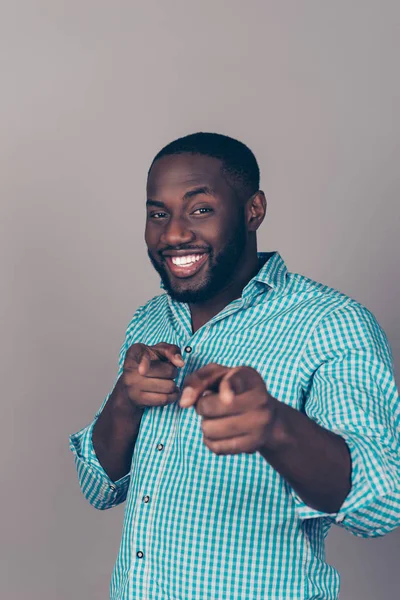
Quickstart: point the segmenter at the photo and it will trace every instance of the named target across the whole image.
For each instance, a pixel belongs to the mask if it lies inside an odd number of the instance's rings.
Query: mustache
[[[202,246],[188,245],[182,245],[178,246],[173,246],[175,247],[169,246],[162,249],[162,250],[158,251],[158,254],[162,257],[164,257],[164,253],[168,252],[187,251],[208,252],[210,252],[210,248]]]

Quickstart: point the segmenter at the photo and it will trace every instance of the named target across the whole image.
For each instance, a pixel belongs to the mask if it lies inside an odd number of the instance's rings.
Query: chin
[[[202,302],[206,300],[210,297],[208,289],[208,285],[205,285],[197,287],[173,286],[169,280],[165,286],[167,291],[172,298],[177,301],[187,303],[195,303]]]
[[[168,287],[168,291],[172,298],[182,302],[194,302],[199,295],[202,296],[202,290],[198,290],[189,288],[184,288]]]

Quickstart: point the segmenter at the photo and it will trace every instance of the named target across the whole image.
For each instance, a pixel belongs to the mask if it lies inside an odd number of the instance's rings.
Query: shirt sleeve
[[[70,448],[74,455],[79,484],[84,495],[91,505],[100,510],[111,508],[125,501],[130,483],[130,472],[116,482],[110,479],[100,463],[95,452],[92,441],[93,428],[111,393],[106,397],[91,424],[70,436]],[[144,313],[144,307],[139,307],[128,327],[124,343],[121,348],[119,356],[119,366],[116,382],[121,374],[127,350],[132,344],[140,341],[143,337],[146,321]]]
[[[301,375],[303,379],[305,399],[304,410],[309,417],[323,427],[342,437],[346,442],[350,452],[352,464],[352,487],[338,513],[330,514],[320,512],[309,507],[294,492],[295,504],[299,517],[303,519],[326,517],[360,537],[376,537],[389,532],[400,524],[400,421],[399,398],[394,378],[391,353],[385,334],[371,313],[359,304],[352,302],[324,317],[314,330],[302,360]]]

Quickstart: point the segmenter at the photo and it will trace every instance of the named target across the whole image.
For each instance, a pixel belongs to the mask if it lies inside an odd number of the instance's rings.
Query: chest
[[[230,314],[225,318],[207,324],[194,333],[181,322],[172,316],[161,318],[158,323],[146,332],[143,343],[153,345],[162,341],[177,345],[181,350],[185,364],[179,372],[176,382],[180,388],[188,375],[210,363],[217,363],[228,367],[251,366],[262,376],[270,393],[282,401],[300,409],[302,394],[298,373],[298,367],[311,326],[307,319],[299,319],[298,315],[270,314],[260,306],[254,310]]]

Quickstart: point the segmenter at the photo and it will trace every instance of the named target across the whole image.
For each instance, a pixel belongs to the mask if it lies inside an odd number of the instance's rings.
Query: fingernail
[[[180,354],[176,354],[175,357],[178,360],[182,363],[183,366],[184,363],[183,358]]]
[[[186,387],[183,392],[181,397],[180,402],[181,407],[184,407],[189,406],[193,399],[194,390],[190,387]]]
[[[234,395],[233,391],[231,389],[227,389],[223,391],[220,396],[222,401],[226,404],[230,404],[233,401]]]

